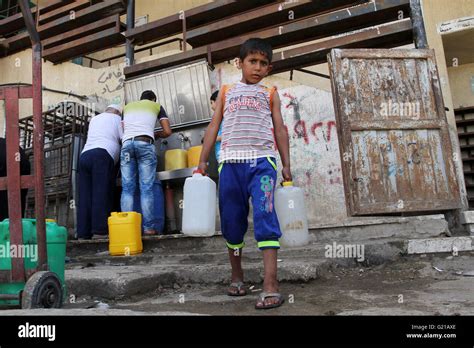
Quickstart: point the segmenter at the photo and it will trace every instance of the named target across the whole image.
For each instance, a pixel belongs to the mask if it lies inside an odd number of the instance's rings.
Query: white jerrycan
[[[182,229],[183,234],[190,236],[203,237],[215,235],[216,205],[216,185],[214,181],[207,176],[203,176],[200,172],[194,171],[192,177],[186,179],[184,186],[183,206]]]
[[[275,192],[275,207],[282,235],[280,242],[282,246],[290,247],[301,246],[305,245],[309,243],[309,236],[307,218],[304,200],[304,194],[303,189],[293,186],[293,182],[283,182],[283,187],[277,188]]]

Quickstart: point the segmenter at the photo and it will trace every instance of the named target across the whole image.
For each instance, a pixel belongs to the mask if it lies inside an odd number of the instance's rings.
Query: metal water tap
[[[183,142],[183,143],[189,140],[187,136],[185,136],[181,131],[179,134],[178,132],[178,136],[181,138],[181,142]]]
[[[166,147],[167,149],[168,141],[164,139],[160,141],[160,151],[163,151]]]
[[[182,138],[180,139],[181,143],[181,148],[184,149],[184,144],[190,139],[181,132],[179,134],[178,132],[178,137]]]

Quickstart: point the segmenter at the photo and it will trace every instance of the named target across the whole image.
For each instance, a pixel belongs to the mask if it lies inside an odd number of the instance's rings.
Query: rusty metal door
[[[434,54],[433,50],[405,49],[333,49],[329,56],[329,62],[342,164],[346,203],[350,215],[365,215],[407,212],[448,210],[460,207],[459,191],[453,161],[458,160],[451,148],[445,112]]]

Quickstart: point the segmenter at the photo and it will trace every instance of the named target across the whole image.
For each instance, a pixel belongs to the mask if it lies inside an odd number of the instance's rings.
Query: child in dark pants
[[[234,296],[245,296],[247,291],[243,288],[244,277],[241,263],[242,249],[244,245],[244,235],[247,229],[247,218],[249,211],[249,198],[251,198],[254,212],[254,233],[260,250],[262,250],[264,263],[264,288],[257,301],[255,308],[264,309],[279,307],[284,301],[279,289],[277,278],[277,251],[280,247],[279,240],[281,233],[274,206],[274,193],[277,174],[276,158],[274,138],[283,164],[282,174],[285,181],[292,181],[290,166],[289,142],[282,118],[280,107],[280,99],[277,91],[263,86],[260,82],[271,71],[272,47],[263,39],[249,39],[241,46],[239,65],[242,71],[242,80],[235,84],[221,87],[217,101],[217,106],[211,122],[206,132],[199,167],[202,172],[206,173],[209,154],[216,139],[218,130],[222,121],[222,141],[219,159],[219,206],[221,217],[221,229],[227,244],[232,271],[232,282],[227,294]]]

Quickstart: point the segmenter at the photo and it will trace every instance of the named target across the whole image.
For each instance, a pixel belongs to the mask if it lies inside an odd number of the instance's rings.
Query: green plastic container
[[[37,267],[38,255],[36,228],[36,219],[22,219],[23,235],[23,246],[11,246],[10,242],[9,219],[6,219],[0,223],[0,270],[11,270],[12,265],[11,261],[11,257],[23,257],[25,270],[33,269]],[[54,222],[46,222],[47,263],[50,271],[56,273],[60,280],[63,289],[64,299],[66,296],[65,271],[66,241],[67,243],[67,231],[65,227],[59,226]],[[0,283],[0,294],[17,294],[24,289],[25,283],[21,282],[19,283]],[[19,305],[19,300],[0,300],[0,305]]]

